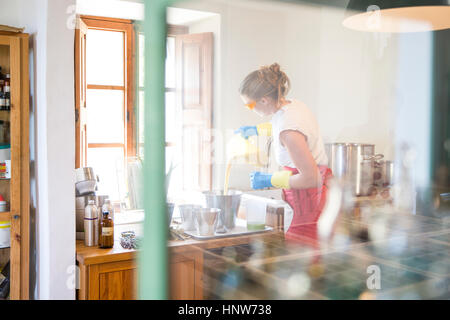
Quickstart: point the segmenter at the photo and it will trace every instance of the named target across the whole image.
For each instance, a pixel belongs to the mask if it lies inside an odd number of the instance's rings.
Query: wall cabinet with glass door
[[[29,92],[28,47],[29,39],[27,34],[3,32],[0,31],[0,65],[1,69],[0,82],[0,181],[0,284],[0,299],[29,299],[29,293]]]

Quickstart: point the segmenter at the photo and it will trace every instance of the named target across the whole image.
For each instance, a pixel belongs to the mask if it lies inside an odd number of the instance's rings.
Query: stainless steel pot
[[[392,185],[394,181],[394,163],[391,161],[386,160],[382,160],[380,161],[376,161],[375,166],[374,178],[374,182],[377,186],[382,187],[387,187]]]
[[[332,143],[325,146],[329,161],[329,166],[333,172],[333,175],[338,178],[345,184],[350,185],[354,195],[359,196],[369,195],[373,185],[374,161],[379,160],[384,156],[380,155],[375,155],[375,144],[351,143]]]
[[[329,167],[332,171],[335,178],[343,178],[347,171],[348,166],[347,149],[347,143],[332,143],[330,144],[326,144],[325,147],[329,162]]]

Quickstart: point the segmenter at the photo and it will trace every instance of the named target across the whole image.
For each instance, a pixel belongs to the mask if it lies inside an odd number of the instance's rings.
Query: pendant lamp
[[[413,32],[434,31],[446,29],[450,28],[450,0],[350,0],[347,8],[346,17],[343,22],[344,26],[350,29],[361,31],[378,32]]]

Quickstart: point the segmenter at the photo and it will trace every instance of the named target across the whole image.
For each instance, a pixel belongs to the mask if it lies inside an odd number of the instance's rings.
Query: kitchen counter
[[[134,230],[138,236],[143,228],[140,224],[115,225],[115,240],[114,247],[110,249],[103,249],[96,247],[86,247],[83,241],[78,240],[76,244],[76,258],[80,271],[80,285],[77,294],[79,299],[136,299],[136,258],[139,250],[121,248],[119,236],[122,231]],[[265,239],[278,239],[283,237],[283,233],[276,231],[241,236],[198,241],[193,239],[168,241],[168,246],[170,263],[171,295],[172,299],[203,299],[204,286],[203,281],[203,261],[204,253],[211,249],[233,246],[238,246]]]
[[[354,210],[341,213],[330,234],[321,234],[315,225],[304,226],[297,238],[286,240],[283,233],[261,234],[252,236],[199,241],[193,240],[168,242],[171,269],[170,273],[172,298],[179,299],[372,299],[450,299],[450,213],[431,216],[398,212],[388,202],[375,205],[365,200],[356,204]],[[77,242],[77,260],[82,269],[90,268],[91,273],[117,272],[125,262],[125,269],[135,269],[136,250],[122,249],[117,241],[113,249],[85,248],[82,242]],[[134,298],[116,293],[108,295],[106,289],[97,289],[104,294],[80,295],[85,298]],[[110,275],[94,277],[94,286],[96,282],[105,283]],[[114,283],[123,283],[130,275],[119,274]],[[106,265],[112,266],[101,270]],[[82,282],[87,280],[81,276]]]
[[[114,247],[109,249],[102,249],[98,247],[86,247],[83,240],[76,240],[76,257],[78,262],[86,265],[127,260],[136,258],[138,250],[132,249],[124,249],[120,244],[119,240],[117,238],[114,243]],[[168,247],[171,253],[179,253],[190,252],[194,250],[204,250],[216,248],[246,244],[258,238],[282,236],[276,232],[268,232],[244,236],[242,236],[199,241],[199,240],[190,239],[182,241],[180,240],[172,240],[168,242]]]

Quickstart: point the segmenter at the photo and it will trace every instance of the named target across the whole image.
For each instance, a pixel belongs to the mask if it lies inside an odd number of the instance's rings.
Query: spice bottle
[[[94,200],[89,200],[88,204],[85,208],[84,226],[85,236],[85,246],[98,246],[99,233],[98,228],[99,228],[98,219],[98,209],[96,205]]]
[[[112,248],[114,245],[114,225],[113,221],[109,216],[109,212],[104,210],[101,225],[101,232],[100,236],[99,243],[100,248]]]

